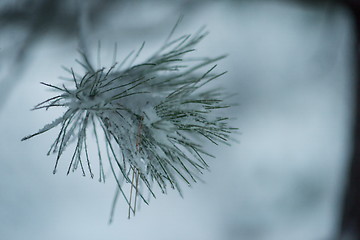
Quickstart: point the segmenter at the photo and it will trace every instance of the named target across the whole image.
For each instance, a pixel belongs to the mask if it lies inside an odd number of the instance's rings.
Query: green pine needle
[[[63,67],[71,76],[72,86],[56,86],[41,82],[45,86],[57,91],[57,95],[36,105],[33,109],[47,109],[55,107],[63,107],[67,109],[63,116],[46,125],[37,132],[21,139],[26,140],[56,127],[60,126],[60,131],[48,152],[57,154],[54,173],[56,172],[60,159],[66,148],[74,141],[75,146],[68,168],[67,175],[80,167],[84,176],[88,173],[93,179],[92,159],[97,158],[99,162],[99,181],[105,181],[104,167],[109,166],[118,186],[115,196],[111,215],[112,219],[118,195],[122,195],[129,207],[129,216],[136,211],[137,200],[139,196],[147,205],[149,192],[154,198],[154,182],[165,194],[169,186],[181,193],[180,184],[184,181],[189,186],[197,181],[204,170],[209,169],[204,156],[214,157],[204,150],[201,138],[216,144],[223,143],[228,144],[231,134],[237,130],[228,125],[229,119],[216,113],[218,109],[230,107],[223,100],[223,93],[213,88],[203,90],[204,85],[219,78],[225,73],[215,73],[216,63],[225,57],[207,58],[196,61],[187,61],[184,56],[193,52],[195,46],[208,34],[202,30],[192,36],[187,34],[171,41],[172,32],[162,48],[145,62],[137,65],[132,65],[145,47],[144,42],[135,54],[133,52],[119,64],[115,63],[116,49],[114,56],[114,64],[109,68],[97,68],[92,65],[86,54],[81,53],[82,61],[76,60],[87,72],[83,75],[74,72],[72,68]],[[89,141],[96,139],[97,156],[89,156]],[[124,182],[130,187],[130,194],[126,194]],[[209,70],[200,72],[204,67]]]

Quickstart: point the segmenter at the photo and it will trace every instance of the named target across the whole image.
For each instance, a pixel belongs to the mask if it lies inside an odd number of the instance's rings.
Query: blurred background
[[[359,193],[350,194],[349,180],[354,173],[348,172],[354,162],[354,143],[358,139],[353,129],[357,122],[357,28],[356,1],[226,0],[221,1],[201,0],[141,0],[137,1],[123,0],[1,0],[0,6],[0,239],[22,240],[27,239],[79,239],[96,240],[100,239],[217,240],[359,240],[359,211],[350,207],[357,204]],[[126,203],[119,201],[113,224],[108,224],[115,182],[99,183],[96,178],[82,177],[80,171],[66,176],[66,158],[62,159],[63,168],[53,175],[55,156],[45,156],[50,144],[57,134],[55,130],[25,142],[19,141],[22,137],[37,130],[60,115],[62,110],[42,111],[28,111],[35,105],[53,95],[38,82],[61,84],[60,76],[68,76],[61,66],[75,67],[79,45],[95,54],[99,39],[104,62],[110,56],[117,41],[120,60],[146,40],[142,59],[146,58],[162,44],[181,14],[184,18],[175,35],[194,33],[204,24],[211,33],[197,48],[197,56],[214,57],[225,53],[230,55],[219,63],[219,69],[229,71],[218,82],[224,89],[238,94],[232,99],[239,105],[230,111],[235,118],[232,125],[240,129],[239,142],[230,146],[208,147],[217,159],[208,159],[212,171],[204,174],[204,181],[191,188],[184,187],[184,200],[171,190],[168,195],[159,195],[147,206],[143,205],[134,218],[128,221]],[[356,216],[349,217],[345,212],[351,212]],[[346,203],[350,199],[353,205]]]

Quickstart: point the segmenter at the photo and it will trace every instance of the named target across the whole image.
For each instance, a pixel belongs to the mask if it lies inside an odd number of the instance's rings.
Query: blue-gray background
[[[103,55],[112,51],[113,43],[118,42],[119,58],[125,57],[130,50],[138,48],[145,39],[144,58],[160,46],[181,13],[185,16],[176,34],[192,33],[205,24],[211,34],[197,47],[199,56],[215,56],[225,53],[230,55],[219,63],[219,69],[230,71],[217,82],[228,91],[239,93],[232,99],[240,105],[231,111],[236,118],[232,124],[240,129],[239,142],[231,146],[209,147],[217,158],[208,160],[212,170],[204,175],[205,184],[201,183],[191,188],[184,187],[184,200],[175,192],[153,198],[149,206],[142,205],[135,218],[128,220],[126,204],[120,201],[113,225],[107,223],[115,186],[112,180],[103,185],[95,179],[83,178],[79,172],[66,176],[67,159],[63,158],[57,175],[51,174],[56,156],[45,156],[51,142],[56,135],[56,130],[22,143],[22,137],[35,131],[61,114],[62,110],[46,111],[28,111],[36,104],[52,95],[38,82],[61,83],[57,76],[66,75],[61,66],[76,66],[78,39],[69,33],[64,35],[50,29],[31,43],[20,62],[19,52],[33,30],[20,25],[1,28],[0,45],[0,58],[2,79],[0,119],[0,239],[22,240],[27,239],[81,239],[94,240],[101,239],[216,240],[322,240],[333,236],[339,217],[339,208],[348,158],[351,135],[353,87],[352,22],[346,9],[325,4],[301,4],[294,1],[204,1],[120,1],[107,9],[95,27],[88,24],[84,31],[88,47],[96,49],[97,41],[101,39]],[[0,9],[20,8],[28,1],[2,1]],[[64,1],[63,12],[74,10],[77,5],[70,1]],[[90,13],[90,23],[97,11]]]

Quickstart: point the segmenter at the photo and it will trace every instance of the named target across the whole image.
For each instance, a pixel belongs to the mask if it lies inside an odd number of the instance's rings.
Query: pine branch
[[[146,193],[154,197],[153,183],[157,183],[162,192],[166,193],[168,186],[182,194],[180,187],[182,181],[191,186],[208,167],[204,156],[213,156],[204,150],[202,138],[217,145],[221,143],[228,144],[231,135],[236,129],[229,126],[229,119],[216,112],[220,109],[230,107],[224,100],[224,95],[217,89],[212,88],[204,90],[205,85],[222,77],[225,72],[219,74],[215,73],[216,63],[225,56],[187,61],[184,57],[192,52],[197,44],[206,36],[208,32],[200,31],[192,36],[188,34],[171,41],[174,29],[165,43],[155,54],[142,64],[132,65],[146,44],[141,46],[132,59],[133,52],[117,66],[116,61],[116,53],[114,53],[114,64],[108,68],[92,65],[86,54],[81,53],[82,61],[76,60],[84,70],[85,74],[76,73],[72,68],[63,67],[70,75],[72,86],[57,86],[46,83],[40,83],[60,93],[36,105],[34,109],[47,109],[60,106],[67,108],[66,113],[37,132],[22,139],[26,140],[61,125],[60,132],[48,151],[57,154],[54,172],[56,172],[60,159],[68,145],[72,142],[76,143],[67,174],[80,168],[84,176],[88,173],[94,177],[91,161],[96,157],[99,161],[99,181],[105,181],[104,168],[107,160],[118,187],[115,199],[121,193],[129,208],[129,215],[135,214],[138,197],[147,204]],[[96,143],[97,156],[89,156],[88,143],[93,138]],[[125,194],[125,186],[130,187],[130,195]],[[116,201],[114,201],[111,216],[112,221]],[[123,68],[128,60],[131,66]],[[98,64],[102,63],[98,56]]]

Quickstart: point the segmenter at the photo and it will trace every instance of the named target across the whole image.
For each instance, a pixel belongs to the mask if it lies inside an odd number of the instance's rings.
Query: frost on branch
[[[57,95],[35,106],[34,109],[65,107],[66,111],[64,115],[33,134],[24,138],[25,140],[61,125],[60,131],[47,154],[53,153],[57,154],[54,172],[55,173],[60,159],[66,147],[72,143],[74,150],[69,165],[67,173],[80,167],[84,177],[87,171],[91,176],[95,176],[89,159],[97,158],[99,162],[99,181],[105,181],[104,167],[108,166],[118,185],[116,197],[121,194],[129,207],[129,212],[135,213],[137,197],[147,203],[149,194],[155,197],[153,185],[157,185],[164,194],[169,186],[181,194],[180,183],[182,181],[189,185],[197,181],[204,170],[208,168],[204,157],[213,156],[203,150],[202,141],[207,140],[217,145],[221,143],[227,144],[231,134],[235,129],[228,126],[228,118],[219,114],[216,110],[229,107],[223,100],[223,94],[216,88],[202,87],[225,73],[215,73],[216,62],[225,56],[188,61],[183,57],[194,50],[193,48],[208,33],[200,31],[193,36],[185,35],[172,41],[168,40],[160,50],[142,64],[132,65],[144,46],[144,43],[137,53],[128,57],[119,64],[115,63],[110,67],[97,69],[92,65],[86,55],[82,53],[82,61],[77,62],[85,69],[85,74],[81,75],[70,69],[65,68],[71,76],[72,86],[56,86],[45,83],[41,83],[57,91]],[[94,140],[97,151],[96,156],[90,156],[88,147],[90,140]],[[130,194],[126,194],[125,185],[130,187]],[[130,67],[123,68],[127,61]]]

